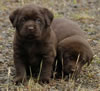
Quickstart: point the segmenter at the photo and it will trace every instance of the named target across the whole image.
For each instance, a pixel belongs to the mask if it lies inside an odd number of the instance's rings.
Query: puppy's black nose
[[[34,29],[34,27],[33,26],[29,26],[28,29],[28,30],[32,32]]]

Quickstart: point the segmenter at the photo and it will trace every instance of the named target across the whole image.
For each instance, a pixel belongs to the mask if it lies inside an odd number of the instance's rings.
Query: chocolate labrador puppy
[[[51,73],[53,64],[56,54],[56,39],[54,31],[53,32],[50,26],[52,22],[53,18],[53,15],[48,9],[40,7],[41,6],[30,5],[26,5],[26,6],[19,8],[12,12],[9,18],[14,28],[16,28],[16,32],[15,33],[13,46],[14,54],[14,62],[16,70],[16,77],[15,81],[18,82],[25,81],[28,76],[32,73],[32,75],[36,77],[38,75],[40,68],[41,60],[42,62],[42,68],[40,76],[40,81],[48,83],[51,76]]]
[[[58,40],[57,47],[58,45],[57,50],[57,75],[55,76],[60,77],[62,75],[62,71],[64,76],[71,74],[72,75],[73,73],[77,75],[80,71],[83,65],[87,63],[89,65],[92,60],[93,56],[93,52],[88,42],[85,38],[84,32],[80,29],[79,25],[68,19],[62,18],[58,18],[60,19],[55,19],[52,23],[52,27],[54,31],[56,34]]]

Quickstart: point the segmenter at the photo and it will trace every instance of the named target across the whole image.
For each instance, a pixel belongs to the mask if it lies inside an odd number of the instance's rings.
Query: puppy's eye
[[[70,60],[73,60],[75,58],[71,56],[70,55]]]
[[[22,22],[24,23],[26,20],[25,18],[22,18],[21,21]]]
[[[40,24],[41,22],[42,21],[38,18],[37,20],[36,18],[36,23]]]

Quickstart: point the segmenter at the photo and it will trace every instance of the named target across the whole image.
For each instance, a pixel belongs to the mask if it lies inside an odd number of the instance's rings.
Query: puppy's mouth
[[[25,37],[28,39],[34,39],[34,36],[33,35],[29,35]]]
[[[21,30],[19,34],[23,37],[21,38],[24,38],[26,40],[36,40],[40,39],[41,35],[39,32],[27,32],[27,30],[25,31],[26,30],[22,30],[22,32]]]
[[[30,34],[25,37],[27,39],[33,40],[40,39],[40,36],[38,35],[34,35]]]

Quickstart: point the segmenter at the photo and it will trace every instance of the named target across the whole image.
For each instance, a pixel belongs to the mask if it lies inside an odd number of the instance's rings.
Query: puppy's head
[[[77,63],[78,53],[77,52],[70,50],[65,50],[69,52],[65,52],[63,55],[63,57],[64,63],[63,61],[64,69],[64,73],[68,75],[68,74],[72,74],[79,70],[80,68],[81,70],[81,64],[79,60]]]
[[[21,8],[19,8],[12,12],[10,16],[9,17],[12,24],[15,29],[16,27],[16,30],[20,36],[30,39],[39,38],[41,38],[43,34],[47,32],[47,28],[49,28],[53,19],[53,15],[48,9],[33,5],[28,5],[26,6],[25,6]]]
[[[89,65],[92,60],[93,56],[93,53],[90,47],[90,46],[86,40],[79,36],[75,36],[67,38],[60,43],[60,49],[59,47],[60,52],[62,52],[63,61],[64,69],[65,74],[71,74],[75,73],[76,74],[80,72],[82,67],[87,63]]]

